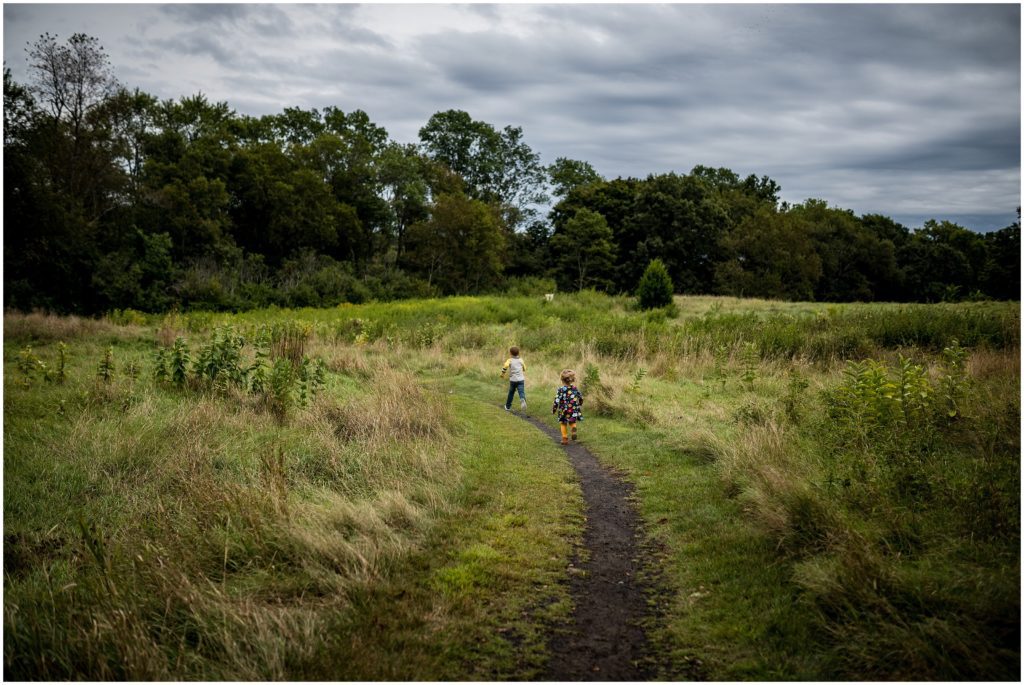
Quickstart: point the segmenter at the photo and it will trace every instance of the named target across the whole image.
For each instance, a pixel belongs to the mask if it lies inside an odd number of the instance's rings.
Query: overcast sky
[[[64,39],[78,31],[97,37],[107,50],[119,81],[166,99],[201,92],[247,115],[278,113],[285,107],[363,109],[398,142],[418,142],[418,130],[437,110],[460,109],[497,127],[522,126],[526,142],[549,164],[560,156],[589,161],[605,178],[688,171],[698,164],[769,176],[781,185],[783,199],[795,203],[814,197],[861,214],[882,213],[916,228],[924,218],[952,219],[978,231],[1004,227],[1015,220],[1021,192],[1020,161],[1020,5],[739,5],[717,4],[352,5],[4,4],[4,62],[18,81],[27,81],[26,45],[45,31]]]

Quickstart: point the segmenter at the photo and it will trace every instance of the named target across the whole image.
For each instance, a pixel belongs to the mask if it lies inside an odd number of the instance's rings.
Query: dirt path
[[[571,442],[564,448],[580,479],[585,504],[586,524],[582,541],[590,557],[585,562],[573,561],[577,571],[571,578],[571,591],[575,606],[568,632],[554,635],[551,642],[552,657],[545,679],[559,681],[601,680],[633,681],[650,679],[656,676],[647,655],[647,639],[639,622],[650,615],[645,588],[638,577],[641,555],[638,516],[630,501],[632,486],[599,464],[596,458],[580,444]],[[561,437],[558,430],[533,417],[522,417],[560,443]]]

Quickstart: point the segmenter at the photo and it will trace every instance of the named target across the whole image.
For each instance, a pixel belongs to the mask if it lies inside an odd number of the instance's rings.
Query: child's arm
[[[502,368],[500,376],[501,378],[505,378],[507,372],[508,372],[510,365],[511,361],[510,357],[504,364]]]

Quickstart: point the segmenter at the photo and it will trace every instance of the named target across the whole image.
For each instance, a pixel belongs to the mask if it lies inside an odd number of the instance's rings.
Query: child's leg
[[[572,440],[577,440],[577,424],[574,422],[569,424],[571,435]]]
[[[561,433],[562,440],[562,444],[568,444],[568,438],[567,427],[566,423],[561,423],[560,421],[559,425]]]
[[[516,390],[516,383],[510,381],[510,383],[507,398],[504,406],[506,410],[510,410],[512,401]]]
[[[517,385],[518,392],[520,399],[522,408],[526,407],[525,385],[525,381],[520,381]]]

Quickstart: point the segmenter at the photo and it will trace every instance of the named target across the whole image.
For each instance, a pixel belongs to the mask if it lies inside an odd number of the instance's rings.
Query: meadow
[[[1020,304],[987,302],[923,305],[793,303],[720,297],[677,297],[669,308],[639,312],[631,299],[584,292],[572,295],[464,297],[293,310],[152,315],[120,310],[100,319],[7,313],[4,322],[4,667],[11,679],[382,679],[475,680],[539,678],[550,638],[572,610],[566,573],[583,525],[580,488],[560,449],[530,425],[500,410],[506,387],[497,374],[511,344],[524,350],[530,411],[546,417],[562,367],[576,368],[585,397],[581,439],[588,449],[633,482],[664,600],[650,633],[664,679],[793,680],[816,679],[1017,680],[1020,673]]]

